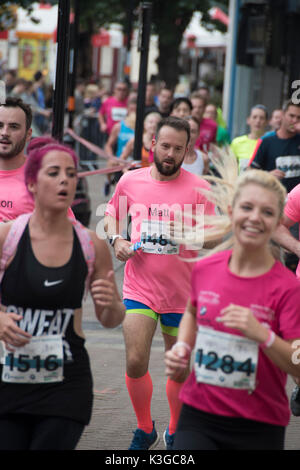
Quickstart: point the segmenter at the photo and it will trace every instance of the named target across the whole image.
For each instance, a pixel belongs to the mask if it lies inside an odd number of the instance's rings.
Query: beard
[[[176,165],[174,159],[168,159],[168,161],[173,161],[173,166],[167,167],[167,168],[163,166],[163,162],[160,161],[155,150],[154,149],[153,156],[154,162],[158,172],[164,176],[171,176],[175,174],[180,168],[183,162],[184,158],[183,156],[182,160],[177,164]]]
[[[25,134],[22,140],[18,141],[15,145],[12,145],[11,150],[6,152],[2,152],[0,149],[0,159],[3,159],[8,160],[13,158],[19,154],[21,152],[22,152],[26,144],[26,142],[27,134]],[[7,142],[11,143],[10,141]]]

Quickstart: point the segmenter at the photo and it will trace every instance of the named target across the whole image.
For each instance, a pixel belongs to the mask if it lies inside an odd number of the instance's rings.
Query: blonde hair
[[[204,215],[204,228],[203,221],[196,217],[196,227],[194,227],[194,233],[200,233],[197,229],[202,228],[202,234],[204,231],[204,239],[200,240],[182,239],[182,243],[189,244],[212,242],[222,242],[211,249],[201,249],[200,257],[206,256],[221,251],[232,248],[234,236],[232,232],[232,224],[228,209],[234,206],[243,188],[250,184],[254,184],[272,192],[278,199],[279,218],[282,217],[287,193],[285,188],[275,176],[268,172],[262,170],[250,169],[245,171],[239,175],[238,162],[235,156],[229,147],[219,148],[212,145],[212,152],[211,161],[219,176],[209,175],[201,175],[205,179],[211,184],[209,189],[198,189],[204,196],[215,205],[216,211],[215,215]],[[277,258],[279,254],[272,248],[273,255]]]
[[[99,87],[97,85],[93,84],[88,84],[85,89],[85,92],[84,97],[87,98],[94,98],[97,94],[99,91]]]

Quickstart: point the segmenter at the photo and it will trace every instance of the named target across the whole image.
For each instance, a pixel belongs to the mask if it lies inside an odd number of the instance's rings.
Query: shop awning
[[[207,48],[226,47],[227,43],[227,33],[223,33],[217,30],[209,31],[200,24],[201,18],[201,12],[195,12],[190,23],[184,32],[183,39],[181,47],[184,49],[193,47],[202,48]]]
[[[111,28],[107,30],[103,28],[100,29],[99,32],[93,35],[91,40],[93,47],[98,47],[107,46],[113,48],[121,48],[124,44],[124,37],[119,25],[111,25]]]
[[[33,6],[33,12],[30,16],[23,8],[18,8],[18,14],[16,30],[16,36],[19,38],[42,39],[54,39],[57,26],[57,21],[58,9],[57,5],[51,6],[50,8],[40,4],[36,2]]]

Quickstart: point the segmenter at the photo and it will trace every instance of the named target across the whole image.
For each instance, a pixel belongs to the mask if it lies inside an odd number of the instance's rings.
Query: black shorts
[[[24,414],[14,414],[9,414],[0,416],[0,451],[7,450],[74,450],[83,432],[85,425],[77,421],[68,418],[52,416],[44,416]]]
[[[173,450],[284,450],[285,427],[246,419],[215,415],[203,412],[185,404],[184,403],[181,413],[175,435]]]

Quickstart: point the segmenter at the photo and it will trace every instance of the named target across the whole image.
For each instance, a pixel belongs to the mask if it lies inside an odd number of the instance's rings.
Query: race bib
[[[63,379],[63,344],[61,335],[46,335],[42,336],[36,336],[31,338],[30,343],[23,347],[17,348],[13,353],[5,349],[4,354],[4,363],[2,373],[2,381],[12,383],[25,383],[29,384],[61,382]]]
[[[175,242],[171,241],[169,236],[167,234],[170,232],[165,221],[159,220],[144,220],[141,225],[141,237],[140,241],[142,250],[147,253],[167,255],[175,254],[179,254],[179,246]]]
[[[125,119],[127,115],[127,108],[115,107],[114,106],[111,110],[111,116],[113,121],[120,121]]]
[[[258,357],[258,346],[256,342],[244,337],[230,334],[199,326],[196,343],[194,369],[197,382],[211,385],[237,389],[243,389],[254,390],[256,385],[256,373]]]
[[[280,156],[276,158],[276,168],[284,172],[285,174],[284,178],[287,178],[300,177],[300,156],[298,155],[293,155],[291,156]]]

